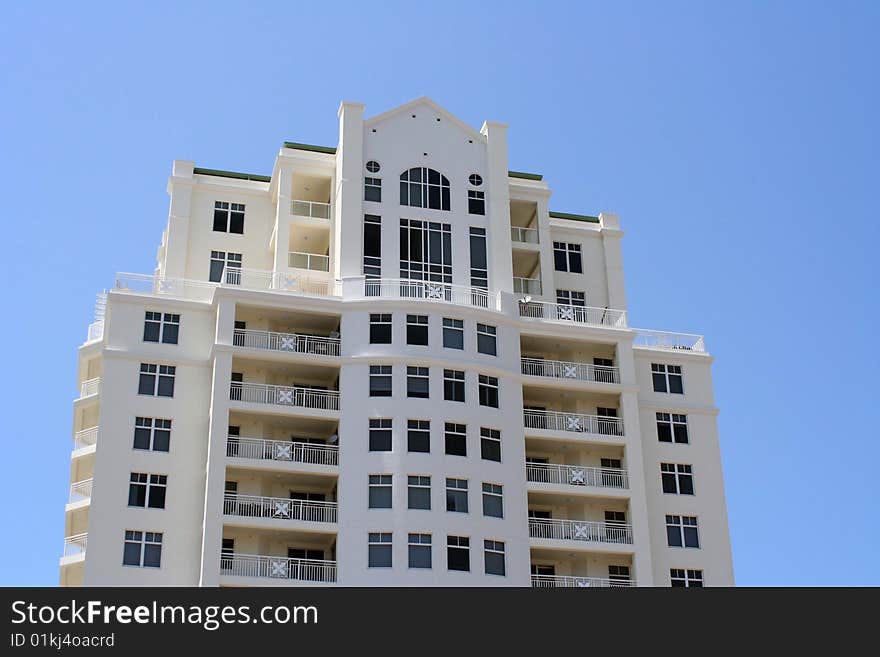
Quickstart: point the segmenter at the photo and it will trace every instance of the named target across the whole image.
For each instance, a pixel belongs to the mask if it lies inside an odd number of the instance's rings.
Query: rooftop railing
[[[294,386],[281,386],[268,384],[239,382],[230,382],[230,400],[252,403],[277,405],[339,411],[339,392],[337,391]]]
[[[281,461],[333,466],[338,466],[338,446],[312,443],[231,436],[227,437],[227,456],[234,458]]]
[[[624,523],[570,520],[562,519],[529,518],[529,534],[531,538],[572,541],[632,544],[632,528],[630,524]]]
[[[239,554],[221,554],[220,570],[222,575],[276,579],[296,580],[308,582],[335,583],[337,565],[335,561],[325,560],[303,559],[289,558],[278,556]]]
[[[633,345],[635,347],[674,351],[706,352],[704,336],[693,334],[677,333],[639,329],[635,329],[636,335]]]

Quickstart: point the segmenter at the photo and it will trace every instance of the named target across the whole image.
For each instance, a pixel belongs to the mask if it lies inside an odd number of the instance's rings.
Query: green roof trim
[[[593,216],[549,211],[549,217],[554,218],[565,219],[577,221],[583,221],[593,223],[600,223],[599,217]]]
[[[284,148],[309,151],[330,154],[335,154],[337,149],[334,147],[329,147],[285,141],[283,145]]]
[[[271,182],[271,177],[262,175],[235,172],[197,167],[194,167],[193,172],[195,174],[214,176],[261,182]]]
[[[512,171],[508,172],[509,177],[520,178],[529,180],[540,181],[544,178],[542,174],[531,173]]]

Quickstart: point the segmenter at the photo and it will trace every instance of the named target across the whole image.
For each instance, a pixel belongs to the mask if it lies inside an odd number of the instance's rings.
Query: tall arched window
[[[426,167],[414,167],[400,174],[400,204],[413,207],[422,207],[450,211],[450,187],[449,180],[437,171]]]

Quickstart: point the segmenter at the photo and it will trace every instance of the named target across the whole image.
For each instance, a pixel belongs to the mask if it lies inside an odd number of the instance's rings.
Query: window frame
[[[444,317],[442,320],[443,344],[443,348],[451,349],[464,350],[464,320]],[[447,340],[457,333],[458,342],[460,346],[449,344],[452,340]]]
[[[489,375],[478,374],[478,389],[479,405],[498,409],[500,406],[500,378]],[[494,404],[490,403],[494,400]]]
[[[227,201],[219,201],[215,200],[213,216],[212,232],[219,232],[231,234],[244,234],[244,229],[246,208],[246,204]],[[218,229],[218,216],[225,215],[222,221],[222,227]],[[237,218],[240,214],[240,220]]]
[[[430,424],[430,420],[418,419],[407,419],[407,453],[430,453],[431,433]],[[412,449],[413,445],[413,433],[418,434],[417,437],[426,441],[427,449],[423,450],[418,449],[416,450]]]
[[[128,530],[127,528],[124,532],[124,547],[122,565],[126,567],[155,568],[161,568],[161,562],[163,539],[163,532],[149,532],[141,530]],[[129,557],[129,545],[138,545],[138,554],[137,563],[127,563],[126,561]],[[147,563],[147,556],[156,557],[156,563]]]
[[[462,479],[455,477],[445,477],[446,511],[449,513],[456,513],[469,514],[469,483],[468,479]]]
[[[482,498],[482,505],[483,517],[504,519],[503,489],[503,485],[490,482],[482,482],[481,490]],[[487,513],[487,501],[491,503],[497,503],[500,511],[500,516],[493,513]]]
[[[393,568],[393,532],[368,532],[368,557],[367,568]],[[383,563],[377,564],[373,563],[374,556],[385,556],[387,551],[387,565]]]
[[[406,319],[406,344],[414,346],[429,346],[429,315],[407,314]]]
[[[423,533],[413,532],[408,534],[407,549],[408,563],[408,568],[420,570],[431,570],[433,566],[432,541],[432,534],[428,533]],[[427,553],[427,566],[423,565],[413,565],[414,561],[413,556],[414,550],[423,551]]]
[[[480,427],[480,448],[481,459],[489,461],[502,463],[502,443],[500,430],[488,427]],[[487,444],[490,445],[497,442],[497,451],[498,459],[492,458],[486,456],[487,450]],[[491,447],[495,450],[495,445]]]
[[[432,492],[431,475],[417,475],[407,474],[407,510],[421,510],[430,511],[432,508]],[[413,496],[414,492],[418,492],[422,495],[426,495],[426,506],[413,506]],[[414,499],[420,499],[419,497]]]
[[[467,425],[453,422],[445,422],[444,427],[444,454],[454,456],[467,457]],[[450,451],[450,439],[452,439],[452,451]],[[460,445],[463,449],[458,449]]]
[[[407,365],[407,386],[406,390],[407,394],[407,398],[412,398],[425,399],[430,398],[430,368],[423,366],[411,366]],[[416,383],[424,381],[424,391],[420,390]]]
[[[443,378],[444,400],[447,401],[466,403],[466,375],[464,370],[457,370],[444,368],[443,373]]]
[[[492,356],[498,356],[497,341],[497,326],[480,323],[476,323],[477,353]],[[491,350],[483,350],[484,343],[491,344]]]
[[[392,313],[369,313],[369,344],[392,344],[393,334],[393,330]]]
[[[393,475],[389,473],[373,473],[368,475],[368,510],[389,509],[393,509]],[[380,502],[387,505],[379,505]]]
[[[393,451],[393,420],[390,418],[369,418],[368,425],[368,452],[389,452]],[[383,441],[387,439],[387,449],[382,449],[378,447],[380,438]]]
[[[369,365],[369,385],[368,389],[370,397],[391,397],[393,393],[393,370],[391,365]],[[388,384],[387,389],[387,395],[385,386],[380,386],[375,382],[380,382],[384,383],[386,379]]]
[[[489,575],[506,577],[506,557],[505,542],[492,539],[483,539],[484,547],[483,551],[484,555],[484,574]],[[494,570],[490,570],[490,555],[497,559],[500,554],[500,572],[494,572]]]
[[[150,451],[164,453],[169,453],[171,440],[172,420],[163,418],[154,418],[150,417],[136,416],[135,421],[132,449],[140,451]],[[159,432],[163,434],[167,432],[167,449],[156,449],[156,437]],[[139,429],[142,436],[145,431],[147,435],[147,447],[138,447],[138,437]]]

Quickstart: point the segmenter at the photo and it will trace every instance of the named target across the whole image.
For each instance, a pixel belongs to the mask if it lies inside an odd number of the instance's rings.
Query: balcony
[[[525,429],[532,429],[578,433],[586,433],[604,436],[615,436],[620,437],[624,435],[624,428],[622,419],[613,417],[589,415],[556,411],[523,409]]]
[[[375,297],[411,300],[416,300],[474,307],[498,311],[500,307],[500,297],[498,293],[483,288],[455,285],[441,282],[400,279],[366,279],[364,283],[364,297],[370,298]]]
[[[80,399],[84,399],[90,397],[100,394],[101,380],[100,376],[83,381],[80,390]]]
[[[529,300],[519,302],[519,314],[521,318],[558,323],[558,322],[615,328],[627,328],[626,312],[622,310],[533,301]]]
[[[539,244],[539,232],[536,228],[531,228],[515,226],[511,226],[511,239],[513,243],[530,244]]]
[[[292,268],[302,269],[325,272],[329,272],[329,256],[315,253],[300,252],[296,251],[289,252],[288,266]]]
[[[612,384],[620,384],[620,379],[619,367],[599,366],[586,363],[528,358],[523,357],[521,361],[521,368],[522,374],[530,376],[543,377]]]
[[[632,526],[627,523],[619,523],[592,521],[584,521],[561,519],[529,518],[529,538],[568,541],[619,544],[632,544]]]
[[[233,336],[233,345],[246,348],[327,356],[340,356],[340,339],[336,337],[328,337],[291,333],[286,333],[245,329],[235,329]]]
[[[72,504],[90,501],[92,490],[93,479],[89,479],[73,483],[70,487],[68,504]]]
[[[325,390],[294,386],[283,386],[258,383],[230,382],[230,400],[251,403],[334,411],[339,411],[339,391]]]
[[[87,448],[96,445],[98,434],[98,426],[75,432],[74,437],[74,450],[78,450]]]
[[[673,351],[686,351],[702,353],[706,353],[704,337],[700,335],[636,329],[636,336],[632,346],[650,349]]]
[[[569,465],[538,463],[526,463],[526,470],[527,481],[534,483],[584,487],[597,487],[604,488],[625,489],[629,487],[627,470],[614,468],[601,468]]]
[[[300,521],[314,523],[336,523],[338,506],[336,502],[307,501],[294,499],[235,494],[224,496],[223,515],[228,515],[251,518]]]
[[[84,559],[87,546],[87,533],[83,533],[70,536],[64,538],[64,548],[62,558],[62,565]]]
[[[581,576],[561,575],[531,575],[531,584],[533,588],[588,588],[592,587],[609,588],[628,588],[635,587],[636,583],[632,580],[628,579],[613,579]]]
[[[266,461],[289,462],[328,466],[338,466],[338,447],[334,445],[326,445],[311,443],[228,436],[227,441],[227,457]]]
[[[515,294],[538,295],[542,295],[542,281],[538,278],[515,277],[513,279],[513,290]]]
[[[225,576],[263,578],[279,580],[290,580],[303,582],[326,583],[336,583],[336,561],[288,558],[279,556],[241,554],[227,554],[221,556],[221,575]]]
[[[322,219],[329,220],[330,216],[330,204],[328,203],[293,199],[291,203],[290,211],[292,215],[317,219]]]

